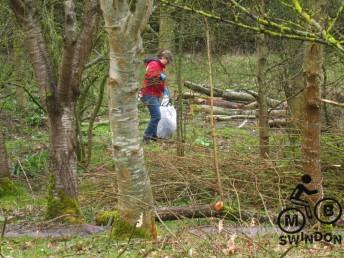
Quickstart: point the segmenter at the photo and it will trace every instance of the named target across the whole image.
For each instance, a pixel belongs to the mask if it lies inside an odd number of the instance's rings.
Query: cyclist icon
[[[305,207],[306,214],[309,219],[312,218],[312,213],[311,208],[308,202],[309,201],[304,200],[300,198],[303,193],[307,194],[308,195],[312,195],[318,193],[318,190],[309,190],[304,184],[309,184],[312,180],[310,176],[306,174],[301,177],[301,182],[302,180],[303,184],[299,184],[296,186],[289,198],[290,202],[294,204]]]
[[[301,178],[302,183],[298,184],[294,189],[289,198],[290,202],[296,205],[304,207],[306,214],[310,220],[314,214],[316,219],[320,222],[324,224],[333,224],[341,218],[342,213],[342,209],[340,203],[336,199],[332,198],[323,198],[317,201],[314,206],[313,211],[310,204],[305,200],[300,198],[304,194],[309,195],[313,195],[318,193],[318,189],[310,190],[305,186],[313,180],[309,175],[303,175]],[[302,211],[303,210],[295,207],[287,207],[280,212],[277,219],[277,223],[280,229],[284,232],[290,234],[298,233],[303,229],[306,224],[306,216]]]

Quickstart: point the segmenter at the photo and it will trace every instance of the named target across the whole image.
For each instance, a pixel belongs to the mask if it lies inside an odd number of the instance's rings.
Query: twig
[[[27,176],[25,171],[21,164],[21,163],[19,159],[17,160],[20,167],[25,177],[26,183],[27,183],[32,195],[33,195],[34,198],[34,194],[30,183]]]
[[[2,244],[5,233],[7,223],[8,219],[6,215],[4,215],[4,220],[2,229],[0,239],[0,256],[3,258],[4,258],[4,255],[2,253]]]
[[[213,116],[214,94],[213,82],[212,69],[211,53],[209,25],[208,24],[207,19],[205,19],[206,27],[207,48],[209,76],[210,94],[210,118],[212,135],[213,149],[213,159],[217,179],[218,189],[221,201],[223,202],[224,200],[224,194],[220,175],[218,158],[217,153],[216,135],[215,120]]]
[[[47,113],[47,111],[31,93],[26,87],[15,83],[10,82],[6,84],[9,85],[13,85],[13,86],[22,88],[28,95],[33,102],[45,113]]]
[[[281,258],[285,257],[289,252],[290,251],[297,246],[293,246],[293,245],[289,247],[280,257]]]
[[[343,108],[344,108],[344,103],[341,103],[326,99],[321,99],[322,102],[336,106]]]
[[[136,225],[134,225],[130,236],[126,245],[123,249],[118,255],[117,258],[118,258],[123,255],[126,250],[127,250],[131,240],[134,234],[136,229]]]
[[[243,221],[242,218],[241,209],[239,196],[235,186],[235,181],[234,179],[232,185],[237,198],[238,206],[239,217],[241,222]]]

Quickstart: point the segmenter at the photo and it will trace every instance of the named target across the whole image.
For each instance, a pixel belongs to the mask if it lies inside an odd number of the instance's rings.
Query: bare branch
[[[334,19],[331,20],[328,25],[327,33],[329,33],[333,28],[338,19],[343,12],[344,10],[344,2],[342,2],[342,3],[336,14],[336,17],[335,15]]]
[[[42,29],[40,25],[37,17],[37,13],[36,8],[32,0],[28,0],[24,2],[20,0],[11,0],[10,3],[13,11],[16,17],[18,23],[22,29],[25,35],[25,41],[28,51],[34,70],[36,79],[38,84],[41,91],[45,92],[46,95],[49,90],[53,96],[56,91],[56,80],[54,75],[50,57],[48,52],[46,43],[43,36]],[[43,104],[45,100],[41,100]]]
[[[83,69],[84,69],[87,59],[92,49],[97,33],[99,27],[100,15],[100,10],[98,0],[88,0],[86,4],[85,3],[85,8],[82,21],[82,26],[81,31],[78,37],[75,49],[72,71],[73,73],[72,85],[74,96],[79,95],[79,86]]]
[[[132,33],[141,33],[144,29],[152,12],[153,4],[153,0],[139,0],[136,4],[136,6],[134,14],[131,21],[130,29]]]
[[[116,22],[116,13],[113,7],[113,1],[116,1],[114,0],[100,0],[101,10],[102,8],[103,15],[105,22],[105,27],[109,27],[113,26]]]
[[[199,15],[207,17],[211,19],[226,23],[259,33],[263,33],[273,37],[277,37],[298,40],[307,41],[324,44],[330,46],[334,47],[342,53],[344,53],[344,47],[342,46],[343,42],[337,39],[332,35],[328,34],[325,30],[315,33],[310,32],[306,29],[303,31],[286,25],[281,23],[277,23],[270,20],[264,17],[257,16],[234,0],[230,0],[234,7],[246,15],[258,24],[258,26],[253,25],[242,21],[238,16],[234,16],[233,20],[224,18],[214,14],[201,10],[199,10],[189,6],[176,4],[175,1],[167,0],[160,0],[160,2],[182,9],[186,11],[195,13]]]
[[[64,46],[62,60],[59,82],[58,92],[58,96],[61,101],[68,101],[72,98],[70,87],[72,78],[73,60],[74,55],[75,51],[75,46],[77,39],[77,22],[75,10],[75,5],[73,0],[66,0],[64,3],[65,10],[64,33]]]

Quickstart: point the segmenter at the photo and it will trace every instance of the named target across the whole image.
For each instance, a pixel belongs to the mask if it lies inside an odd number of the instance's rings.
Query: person
[[[140,92],[142,102],[147,106],[150,114],[150,120],[144,132],[143,141],[146,143],[152,140],[157,140],[157,130],[158,124],[161,118],[160,107],[160,98],[169,91],[165,86],[165,82],[167,78],[166,74],[164,73],[165,67],[173,61],[173,56],[171,50],[162,50],[153,58],[149,58],[144,60],[146,67],[146,73],[145,71],[143,86]]]
[[[312,214],[309,203],[305,200],[302,200],[301,197],[302,194],[305,193],[308,195],[312,195],[318,193],[318,190],[314,189],[315,190],[310,190],[305,186],[303,184],[309,184],[311,181],[312,180],[310,176],[306,174],[301,177],[301,181],[304,183],[302,184],[298,184],[296,187],[289,198],[292,203],[305,207],[306,213],[309,218],[312,218]]]

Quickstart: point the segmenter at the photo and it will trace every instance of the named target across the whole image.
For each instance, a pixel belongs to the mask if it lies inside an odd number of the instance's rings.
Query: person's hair
[[[173,55],[171,51],[169,50],[161,50],[157,55],[157,56],[160,60],[163,57],[165,57],[170,63],[173,62]]]

